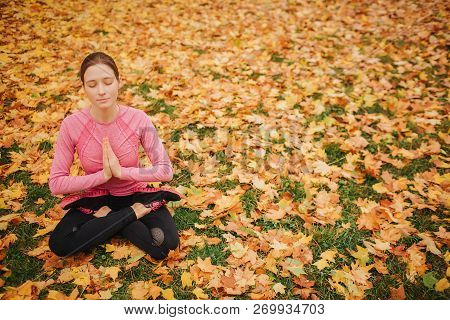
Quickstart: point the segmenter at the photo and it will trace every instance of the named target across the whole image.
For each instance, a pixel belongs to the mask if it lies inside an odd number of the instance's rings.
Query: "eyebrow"
[[[112,79],[112,77],[105,77],[102,79]],[[93,79],[91,80],[85,81],[88,82],[96,81],[97,80]]]

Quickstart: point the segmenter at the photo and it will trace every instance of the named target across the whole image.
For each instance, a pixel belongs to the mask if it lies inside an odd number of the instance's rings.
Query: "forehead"
[[[86,82],[105,78],[109,78],[114,77],[114,72],[108,65],[102,64],[98,64],[90,66],[86,70],[84,76]]]

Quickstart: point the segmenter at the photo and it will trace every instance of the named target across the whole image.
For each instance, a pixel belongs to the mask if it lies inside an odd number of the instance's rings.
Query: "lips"
[[[103,102],[108,100],[110,98],[108,98],[104,99],[96,100],[99,102]]]

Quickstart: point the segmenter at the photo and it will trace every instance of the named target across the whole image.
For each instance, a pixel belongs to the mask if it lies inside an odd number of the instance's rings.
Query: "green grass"
[[[419,210],[415,210],[412,216],[406,219],[412,222],[413,227],[417,229],[420,232],[427,232],[425,231],[437,232],[442,224],[436,221],[431,220],[431,215],[435,215],[442,219],[446,219],[443,206],[437,209],[439,210],[433,211],[430,209],[426,208]]]
[[[200,224],[202,224],[202,222],[199,217],[199,216],[201,212],[200,210],[194,210],[187,208],[183,207],[175,208],[175,212],[173,217],[175,221],[178,230],[185,230],[191,228],[193,228],[195,223]]]
[[[356,114],[363,114],[367,113],[372,114],[382,114],[388,117],[389,118],[393,118],[395,115],[391,110],[383,108],[379,103],[378,101],[371,106],[370,107],[366,106],[361,106]]]
[[[188,170],[183,168],[180,172],[178,172],[173,175],[173,179],[169,182],[170,185],[175,187],[181,185],[181,186],[190,187],[192,183],[192,182],[191,178],[193,174],[189,171]]]
[[[244,211],[248,214],[256,208],[259,198],[262,193],[262,191],[258,189],[251,188],[245,191],[245,192],[240,198]]]
[[[306,197],[306,192],[304,188],[304,184],[302,182],[294,181],[286,177],[281,177],[281,188],[277,191],[280,195],[285,192],[291,193],[293,201],[300,202],[302,202]]]
[[[378,193],[371,187],[380,181],[370,176],[366,176],[365,182],[358,184],[353,180],[345,179],[341,179],[337,182],[339,186],[338,191],[340,198],[341,203],[346,202],[344,201],[350,202],[359,199],[357,198],[370,199],[375,201],[379,201],[385,198],[386,196]],[[348,203],[344,203],[345,205]]]
[[[111,300],[127,300],[131,299],[131,294],[129,291],[129,284],[139,281],[147,281],[157,276],[153,271],[154,265],[146,260],[141,258],[138,265],[128,270],[123,269],[119,274],[118,282],[119,280],[123,285],[116,291],[112,292]],[[154,281],[157,285],[161,285],[161,281]]]
[[[121,260],[113,259],[111,253],[106,252],[106,250],[105,246],[101,245],[90,250],[90,252],[94,253],[93,259],[89,262],[97,268],[101,266],[107,267],[123,265],[125,260],[126,259],[119,259]]]
[[[171,287],[173,289],[175,298],[179,300],[189,300],[196,299],[195,295],[192,292],[193,288],[191,287],[182,288],[181,274],[186,270],[178,269],[173,269],[169,271],[169,274],[173,276],[173,280],[170,285],[170,289]],[[193,280],[193,285],[195,288],[195,283]],[[212,298],[210,295],[208,296]]]
[[[3,165],[11,162],[10,156],[10,152],[18,152],[23,151],[23,147],[22,149],[16,141],[12,144],[12,146],[7,148],[3,147],[0,147],[0,165]]]
[[[40,291],[38,298],[41,299],[46,299],[50,290],[53,290],[58,291],[66,295],[67,296],[69,296],[72,291],[77,287],[77,285],[73,283],[68,282],[66,283],[56,283],[52,284],[45,288]],[[83,291],[79,289],[79,292]]]
[[[223,242],[215,245],[211,245],[205,244],[203,248],[195,247],[191,250],[187,256],[187,259],[197,260],[197,256],[204,260],[209,257],[211,258],[211,264],[215,265],[219,265],[226,266],[226,260],[230,253],[230,252],[223,249],[227,247],[227,244]]]
[[[256,219],[254,225],[261,227],[261,231],[264,232],[274,229],[283,229],[293,231],[291,232],[296,233],[301,232],[305,234],[306,230],[303,225],[305,221],[298,216],[289,215],[280,220],[274,220],[263,217]]]
[[[314,121],[317,122],[323,121],[326,117],[331,116],[338,116],[345,115],[346,113],[345,109],[342,107],[338,105],[327,105],[322,113],[318,115],[312,115],[307,118],[304,126],[307,127],[310,123]],[[313,100],[317,100],[321,98],[322,94],[316,93],[312,96]]]
[[[340,149],[340,145],[337,143],[330,143],[332,144],[327,144],[324,148],[324,150],[327,156],[327,163],[330,164],[334,164],[338,166],[342,166],[342,165],[345,161],[346,152],[344,152]]]
[[[224,180],[214,183],[212,187],[221,191],[224,192],[228,190],[231,190],[235,188],[239,185],[239,181],[238,180],[234,180],[224,179]]]
[[[20,211],[21,212],[29,211],[34,212],[38,215],[40,215],[52,208],[58,203],[60,199],[51,195],[50,191],[47,184],[40,185],[32,182],[31,180],[30,173],[21,170],[13,173],[7,176],[3,182],[5,186],[13,182],[17,183],[22,182],[26,186],[27,190],[27,197],[23,200],[22,204],[23,206]],[[34,204],[41,197],[45,202],[44,204]]]
[[[13,233],[17,236],[17,240],[12,244],[10,246],[6,256],[2,262],[6,267],[12,271],[11,275],[5,279],[5,286],[18,286],[30,279],[35,279],[35,281],[41,280],[45,277],[41,275],[44,262],[34,257],[27,255],[26,252],[31,250],[38,244],[39,239],[33,237],[39,227],[37,224],[30,224],[27,222],[22,222],[7,229],[8,233]]]
[[[327,250],[336,248],[341,254],[348,254],[347,249],[351,250],[355,250],[357,245],[363,246],[363,240],[368,240],[371,235],[371,231],[365,230],[359,230],[355,228],[341,229],[331,226],[314,226],[312,233],[313,235],[313,240],[311,246],[315,259],[319,259],[321,253]]]
[[[382,171],[387,170],[393,175],[397,177],[402,176],[407,178],[413,180],[415,174],[424,172],[429,170],[434,167],[433,163],[431,161],[431,156],[426,156],[422,158],[414,159],[408,164],[402,168],[397,168],[392,165],[388,163],[384,163],[381,169]]]

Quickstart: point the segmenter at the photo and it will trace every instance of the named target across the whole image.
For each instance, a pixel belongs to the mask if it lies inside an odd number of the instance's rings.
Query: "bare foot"
[[[108,206],[104,206],[102,207],[98,210],[97,210],[95,214],[92,214],[97,218],[106,216],[111,210]]]
[[[134,211],[138,219],[144,216],[150,212],[153,209],[145,207],[142,203],[137,202],[130,206]]]

